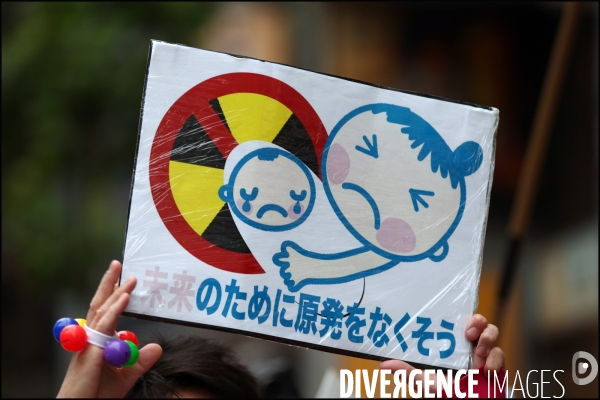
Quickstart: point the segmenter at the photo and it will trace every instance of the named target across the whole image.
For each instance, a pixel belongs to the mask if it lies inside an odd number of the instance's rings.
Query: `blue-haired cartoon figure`
[[[220,188],[219,195],[222,200],[228,203],[235,216],[242,222],[259,230],[278,232],[290,230],[300,225],[310,214],[315,201],[315,183],[310,171],[306,165],[293,155],[279,148],[269,147],[263,147],[255,150],[247,154],[236,163],[229,177],[229,181]]]
[[[468,140],[452,150],[437,131],[427,122],[408,108],[387,104],[370,104],[352,111],[338,122],[329,136],[323,155],[322,174],[325,193],[333,210],[349,232],[361,243],[360,247],[339,253],[327,254],[311,251],[290,240],[282,241],[280,252],[273,256],[273,261],[280,269],[280,274],[290,291],[296,291],[308,284],[330,284],[341,283],[376,274],[402,263],[429,259],[436,262],[444,260],[450,251],[448,241],[462,219],[467,197],[465,178],[477,171],[482,163],[483,153],[479,144]],[[305,186],[294,188],[296,195],[309,190],[310,182],[300,180]],[[234,186],[231,196],[237,196],[243,205],[242,187]],[[288,203],[294,202],[294,197],[286,192]],[[247,195],[252,194],[253,187],[244,187]],[[253,221],[261,222],[257,215]],[[243,213],[243,206],[236,212]],[[310,201],[304,207],[310,207]]]

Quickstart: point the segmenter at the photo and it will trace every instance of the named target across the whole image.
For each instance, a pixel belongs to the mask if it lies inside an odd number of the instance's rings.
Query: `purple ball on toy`
[[[104,357],[107,363],[115,367],[119,368],[128,362],[131,356],[131,350],[129,346],[126,342],[122,340],[117,339],[107,342],[104,351]]]

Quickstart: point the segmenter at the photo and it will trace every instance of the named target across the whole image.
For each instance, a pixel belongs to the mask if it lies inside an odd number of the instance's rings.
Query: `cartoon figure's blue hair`
[[[255,151],[259,160],[264,161],[273,161],[279,157],[279,153],[277,149],[268,147],[264,148],[262,148]]]
[[[443,178],[450,176],[452,188],[456,188],[460,180],[478,170],[483,160],[483,152],[479,144],[469,140],[461,145],[453,152],[436,130],[427,122],[408,108],[387,104],[373,104],[372,113],[386,112],[388,122],[405,125],[401,130],[412,141],[411,148],[422,146],[417,158],[421,162],[431,153],[431,168],[435,174],[439,169]]]

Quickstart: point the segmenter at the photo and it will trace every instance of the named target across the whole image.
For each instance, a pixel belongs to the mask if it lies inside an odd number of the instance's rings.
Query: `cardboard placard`
[[[494,139],[499,117],[498,110],[389,89],[263,61],[152,41],[145,87],[125,247],[122,279],[134,274],[139,280],[126,311],[131,315],[236,332],[319,349],[375,359],[393,358],[446,368],[468,368],[470,345],[463,333],[476,305],[494,156]]]

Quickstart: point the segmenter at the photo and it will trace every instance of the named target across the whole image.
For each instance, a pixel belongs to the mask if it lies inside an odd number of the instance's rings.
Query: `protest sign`
[[[375,359],[393,358],[446,368],[468,368],[470,345],[463,332],[475,309],[494,158],[494,139],[499,117],[497,109],[466,104],[386,88],[258,60],[153,41],[148,62],[124,254],[123,279],[133,275],[139,279],[127,310],[129,315],[225,330],[328,351]]]

